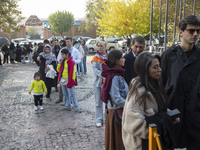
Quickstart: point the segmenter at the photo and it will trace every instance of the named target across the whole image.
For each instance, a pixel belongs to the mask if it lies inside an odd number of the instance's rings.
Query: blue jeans
[[[81,71],[82,75],[84,73],[83,70],[83,59],[81,57],[81,61],[78,65],[78,74],[79,76]]]
[[[29,55],[29,62],[32,63],[32,52],[30,52]]]
[[[66,109],[72,109],[71,105],[71,101],[75,110],[79,110],[80,109],[75,95],[74,88],[75,87],[70,88],[67,88],[67,85],[62,85],[62,90],[64,98],[65,106]]]
[[[95,117],[96,123],[103,123],[103,103],[100,98],[101,92],[101,87],[94,87],[95,89]]]
[[[25,63],[26,57],[26,55],[23,55],[23,58],[22,63]]]
[[[84,73],[85,75],[87,73],[86,62],[86,55],[83,59],[83,63]]]

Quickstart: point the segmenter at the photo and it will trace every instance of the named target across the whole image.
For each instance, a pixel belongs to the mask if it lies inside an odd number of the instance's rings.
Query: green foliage
[[[48,21],[50,22],[51,26],[52,27],[50,27],[53,32],[57,33],[62,35],[62,34],[67,32],[72,28],[74,21],[74,17],[72,13],[65,11],[58,11],[52,14],[48,17]]]
[[[98,18],[97,14],[96,16],[96,11],[104,9],[102,7],[104,6],[101,6],[105,3],[104,0],[88,0],[86,3],[86,16],[88,20],[88,22],[87,20],[88,24],[97,24],[96,18]]]
[[[86,31],[88,32],[96,26],[98,25],[98,23],[96,19],[97,18],[99,17],[97,16],[95,11],[103,9],[102,8],[102,0],[88,0],[86,3],[86,15],[87,21],[85,23],[81,24],[81,27],[79,29],[80,32],[84,32]],[[103,2],[105,3],[104,0]]]
[[[0,30],[2,30],[4,32],[8,33],[12,30],[17,31],[20,29],[20,25],[17,23],[21,22],[22,19],[24,19],[21,15],[21,11],[20,11],[16,8],[18,8],[18,0],[0,0]]]
[[[28,27],[26,31],[30,37],[30,39],[39,39],[40,38],[40,34],[38,32],[36,28],[32,27]]]

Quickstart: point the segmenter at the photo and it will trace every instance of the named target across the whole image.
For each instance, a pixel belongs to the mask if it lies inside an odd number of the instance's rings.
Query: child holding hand
[[[47,89],[45,84],[43,80],[41,80],[41,74],[37,72],[34,75],[34,80],[31,85],[29,92],[30,95],[32,90],[33,90],[34,94],[32,95],[34,95],[35,111],[38,111],[39,107],[38,109],[38,102],[40,106],[40,110],[43,110],[44,109],[42,105],[43,99],[43,97],[44,91],[47,95]]]

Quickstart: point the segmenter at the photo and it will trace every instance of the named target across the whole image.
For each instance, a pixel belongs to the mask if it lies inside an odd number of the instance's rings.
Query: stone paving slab
[[[51,101],[44,100],[44,112],[35,113],[34,109],[33,96],[28,95],[28,91],[33,80],[33,75],[38,69],[37,65],[28,63],[24,64],[19,63],[0,66],[0,101],[2,105],[0,105],[0,150],[25,150],[30,149],[53,150],[57,149],[60,150],[104,150],[104,127],[98,129],[95,125],[94,116],[94,88],[93,90],[94,75],[90,63],[92,56],[89,56],[87,62],[88,74],[83,76],[78,76],[78,86],[75,87],[75,90],[79,105],[82,111],[81,113],[73,111],[65,111],[63,106],[54,103],[58,98],[58,93],[52,87]]]

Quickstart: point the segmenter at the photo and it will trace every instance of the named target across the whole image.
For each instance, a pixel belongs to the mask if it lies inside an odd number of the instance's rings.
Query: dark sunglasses
[[[192,36],[195,32],[196,30],[197,34],[200,34],[200,29],[184,29],[187,30]]]

